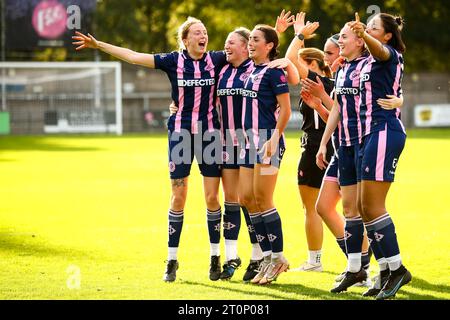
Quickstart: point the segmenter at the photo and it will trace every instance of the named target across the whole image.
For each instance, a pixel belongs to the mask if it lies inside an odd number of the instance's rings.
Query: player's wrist
[[[303,41],[305,40],[305,37],[303,33],[301,32],[297,33],[295,33],[295,36],[298,40]]]

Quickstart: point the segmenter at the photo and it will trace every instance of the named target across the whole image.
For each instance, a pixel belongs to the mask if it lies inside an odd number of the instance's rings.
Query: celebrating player
[[[240,198],[249,209],[249,213],[264,255],[264,260],[260,265],[259,272],[250,282],[259,284],[267,284],[277,279],[278,275],[289,268],[289,264],[283,254],[283,237],[281,220],[273,201],[273,196],[280,164],[285,148],[283,133],[289,119],[291,111],[290,107],[289,90],[284,72],[277,68],[270,68],[268,63],[276,58],[279,40],[277,33],[274,28],[266,25],[257,25],[251,33],[248,47],[250,53],[250,57],[254,62],[255,66],[253,71],[244,84],[243,118],[243,125],[246,135],[246,148],[241,157],[245,159],[245,163],[240,167],[240,175],[242,179],[240,185]],[[298,75],[293,65],[285,59],[280,64],[287,67],[287,73],[296,76],[298,84]],[[256,201],[256,207],[250,208],[245,204],[254,197]]]
[[[194,153],[199,163],[200,172],[203,176],[204,196],[207,209],[207,219],[211,251],[211,266],[217,264],[219,253],[221,210],[218,194],[221,173],[220,162],[215,160],[222,155],[212,152],[208,159],[202,159],[205,149],[210,145],[220,143],[218,114],[214,106],[214,98],[216,85],[215,78],[226,62],[225,52],[207,51],[208,37],[207,30],[200,20],[190,17],[178,28],[178,41],[182,51],[158,54],[146,54],[115,46],[104,42],[98,41],[90,34],[86,35],[77,32],[73,39],[78,40],[73,44],[78,45],[77,50],[88,48],[99,49],[115,57],[130,63],[163,70],[168,75],[172,88],[172,99],[179,108],[176,114],[171,116],[168,121],[169,137],[169,167],[172,191],[169,214],[169,225],[168,258],[163,281],[176,281],[176,271],[179,266],[177,257],[178,249],[183,223],[184,210],[188,188],[188,181]],[[195,143],[198,139],[202,143]]]
[[[354,22],[350,23],[350,27],[364,42],[370,53],[367,63],[362,69],[360,74],[361,106],[360,114],[361,120],[365,125],[359,160],[361,179],[361,189],[359,201],[364,221],[374,254],[380,266],[381,289],[375,297],[380,300],[386,299],[394,296],[402,286],[410,282],[412,278],[411,274],[404,266],[401,259],[397,238],[393,221],[386,208],[385,202],[391,184],[394,180],[395,172],[400,155],[404,147],[406,139],[406,133],[400,118],[400,108],[385,108],[379,101],[388,95],[399,96],[401,92],[401,83],[403,75],[403,60],[402,53],[406,50],[401,35],[403,24],[402,19],[385,13],[377,14],[368,24],[366,29],[360,21],[356,12]]]

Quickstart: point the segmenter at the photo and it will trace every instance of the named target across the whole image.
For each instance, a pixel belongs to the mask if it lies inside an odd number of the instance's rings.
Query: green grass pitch
[[[179,253],[180,266],[176,283],[163,283],[162,278],[165,266],[167,239],[167,214],[170,192],[166,155],[166,137],[162,135],[121,136],[84,136],[0,137],[0,299],[301,299],[362,299],[363,288],[350,288],[346,294],[334,295],[329,293],[336,275],[345,268],[345,260],[330,232],[326,228],[323,252],[324,273],[283,273],[275,283],[262,287],[241,282],[245,267],[238,269],[233,279],[227,282],[213,282],[208,279],[209,261],[209,247],[201,180],[197,167],[193,166]],[[413,274],[413,281],[399,292],[397,299],[450,299],[450,208],[450,130],[410,130],[405,149],[400,159],[396,177],[388,199],[388,209],[395,223],[403,261]],[[282,218],[286,256],[295,268],[306,259],[307,253],[302,207],[296,183],[297,162],[300,154],[298,133],[289,133],[287,141],[287,150],[282,164],[275,195],[275,202]],[[239,254],[245,266],[248,262],[251,246],[244,226],[239,238]],[[377,269],[376,263],[372,259],[372,277]]]

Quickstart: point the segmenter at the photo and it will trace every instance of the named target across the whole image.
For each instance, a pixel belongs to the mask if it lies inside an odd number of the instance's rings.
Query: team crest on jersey
[[[224,151],[222,153],[222,158],[224,162],[228,162],[230,157],[228,152]]]
[[[213,65],[209,65],[209,64],[205,66],[204,70],[206,71],[210,71],[214,69],[214,66]]]
[[[174,163],[175,162],[170,161],[169,164],[169,170],[172,174],[175,170],[176,166]]]
[[[351,81],[352,79],[352,81],[356,79],[358,76],[359,78],[360,72],[359,70],[355,70],[352,72],[351,73],[349,77]]]
[[[252,72],[246,72],[242,74],[241,74],[239,78],[240,80],[244,82],[245,81],[247,80],[251,73]]]
[[[256,75],[250,75],[250,81],[251,79],[254,84],[258,82],[262,79],[262,76],[258,74]]]
[[[281,75],[280,77],[280,81],[283,83],[287,82],[286,79],[285,75]]]
[[[246,155],[246,150],[245,149],[241,149],[240,154],[240,159],[244,159]]]

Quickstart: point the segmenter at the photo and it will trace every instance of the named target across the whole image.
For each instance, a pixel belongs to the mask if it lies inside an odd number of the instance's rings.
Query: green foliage
[[[177,50],[176,33],[178,26],[189,16],[195,16],[204,22],[209,32],[209,50],[221,50],[228,33],[238,26],[244,26],[250,29],[258,23],[274,25],[278,14],[284,9],[297,13],[301,10],[307,12],[307,20],[321,22],[316,38],[309,41],[306,45],[322,48],[326,39],[341,29],[345,22],[352,20],[356,11],[364,22],[378,9],[382,12],[402,15],[406,21],[403,35],[407,48],[405,58],[407,71],[450,71],[449,59],[441,59],[442,53],[450,52],[450,35],[448,31],[449,7],[446,0],[427,1],[417,0],[350,0],[346,1],[336,0],[323,0],[319,1],[309,0],[298,1],[292,0],[243,0],[239,1],[231,0],[216,1],[210,0],[173,1],[169,0],[131,0],[127,1],[117,0],[98,1],[92,33],[98,39],[138,51],[155,53]],[[291,27],[280,39],[280,53],[285,53],[294,32]],[[76,53],[69,49],[68,59],[92,59],[93,53]],[[39,56],[40,60],[52,57],[63,59],[65,55],[44,54]],[[102,60],[113,59],[102,54]]]
[[[403,34],[407,47],[405,55],[406,71],[449,71],[450,67],[447,59],[441,59],[441,52],[448,52],[450,48],[450,34],[442,31],[448,30],[447,22],[449,9],[444,0],[429,2],[414,0],[410,1],[376,0],[368,2],[364,0],[354,0],[344,1],[334,0],[314,1],[310,0],[298,1],[291,0],[279,1],[274,0],[238,1],[230,0],[218,1],[175,1],[157,0],[153,1],[133,0],[125,2],[117,0],[99,2],[96,18],[96,33],[100,39],[137,50],[148,52],[163,52],[177,50],[176,35],[177,27],[190,15],[202,20],[208,29],[209,37],[209,50],[221,50],[228,33],[238,26],[250,28],[259,23],[274,25],[278,14],[284,9],[290,10],[294,13],[303,10],[307,12],[307,20],[320,21],[320,27],[317,32],[317,37],[309,41],[307,45],[322,48],[327,38],[341,29],[345,22],[353,20],[355,11],[359,13],[364,22],[378,9],[382,12],[402,15],[407,20]],[[293,31],[291,27],[280,39],[280,53],[285,53],[293,35]]]

